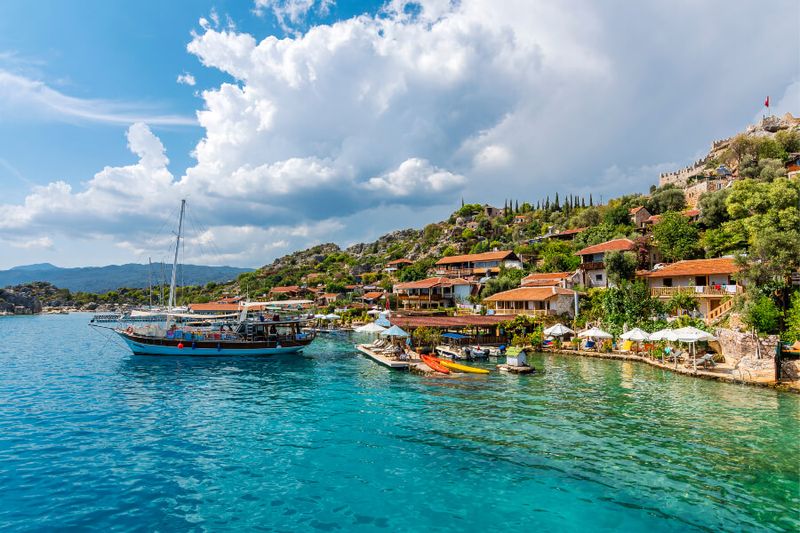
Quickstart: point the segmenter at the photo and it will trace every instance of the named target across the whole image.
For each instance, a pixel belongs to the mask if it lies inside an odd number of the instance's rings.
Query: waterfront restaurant
[[[652,296],[664,300],[668,300],[677,293],[689,293],[698,298],[698,311],[707,322],[712,322],[728,312],[733,307],[733,296],[743,292],[743,288],[732,276],[739,271],[732,256],[712,259],[684,260],[639,274],[639,277],[647,281]]]
[[[484,299],[484,303],[496,315],[516,315],[520,314],[545,316],[550,315],[566,315],[573,317],[575,313],[575,304],[576,292],[572,290],[554,286],[547,287],[521,287],[497,293]]]
[[[468,278],[494,277],[498,275],[501,267],[523,269],[522,260],[512,251],[493,251],[476,254],[471,254],[443,257],[435,263],[435,272],[437,276]]]

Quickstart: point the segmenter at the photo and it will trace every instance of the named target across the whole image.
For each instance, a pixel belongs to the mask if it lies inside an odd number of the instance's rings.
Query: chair
[[[715,368],[716,364],[713,359],[714,355],[709,353],[704,355],[696,361],[696,366],[706,368],[710,368],[708,367]]]

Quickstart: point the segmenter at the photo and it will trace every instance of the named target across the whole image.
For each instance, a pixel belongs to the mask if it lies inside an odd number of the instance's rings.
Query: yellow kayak
[[[468,373],[483,374],[488,374],[491,372],[489,370],[468,366],[446,360],[440,358],[439,363],[448,368],[462,372]]]

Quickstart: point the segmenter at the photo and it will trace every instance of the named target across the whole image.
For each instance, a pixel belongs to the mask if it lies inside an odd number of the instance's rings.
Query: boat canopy
[[[467,336],[462,334],[450,332],[446,332],[441,335],[441,337],[446,338],[458,340],[469,338]]]

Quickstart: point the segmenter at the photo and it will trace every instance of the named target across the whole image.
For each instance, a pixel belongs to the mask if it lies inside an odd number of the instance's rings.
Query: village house
[[[492,206],[487,204],[482,205],[485,215],[489,218],[495,218],[503,215],[503,210]]]
[[[384,270],[389,273],[401,270],[405,267],[413,264],[413,261],[403,258],[399,258],[401,259],[396,259],[388,262]]]
[[[605,268],[605,253],[615,251],[623,252],[628,251],[635,251],[635,244],[632,240],[625,238],[608,241],[584,248],[575,254],[581,257],[582,262],[579,266],[581,273],[581,284],[587,287],[605,287],[614,286],[608,280]]]
[[[633,225],[637,228],[641,228],[645,226],[647,220],[651,217],[651,213],[643,206],[640,206],[633,208],[629,211]]]
[[[566,315],[574,318],[575,308],[576,292],[572,290],[554,286],[547,287],[521,287],[497,293],[484,299],[484,303],[492,313],[499,315]]]
[[[385,298],[385,293],[382,291],[371,291],[363,294],[360,298],[365,304],[374,305],[378,303]]]
[[[454,307],[459,303],[466,302],[471,294],[473,285],[466,279],[442,277],[433,277],[422,280],[395,284],[392,291],[397,297],[399,307],[406,309],[432,309]]]
[[[331,305],[338,301],[342,295],[338,293],[326,292],[321,294],[317,297],[316,301],[318,305]]]
[[[513,251],[495,251],[476,254],[472,254],[444,257],[435,263],[435,272],[436,276],[477,278],[486,277],[494,277],[498,275],[501,267],[522,269],[522,262]]]
[[[785,167],[787,172],[787,177],[791,178],[795,178],[800,177],[800,153],[790,153]]]
[[[526,276],[521,280],[521,287],[532,287],[553,286],[571,289],[576,284],[580,283],[580,270],[573,272],[539,273],[533,273]]]
[[[279,286],[271,288],[268,294],[269,298],[294,298],[300,295],[302,291],[300,287],[296,285],[290,286]]]
[[[732,256],[712,259],[684,260],[649,271],[637,275],[647,281],[652,296],[666,301],[676,294],[682,292],[694,295],[698,301],[700,315],[708,321],[714,320],[729,310],[733,304],[733,297],[744,290],[732,277],[739,270]]]

